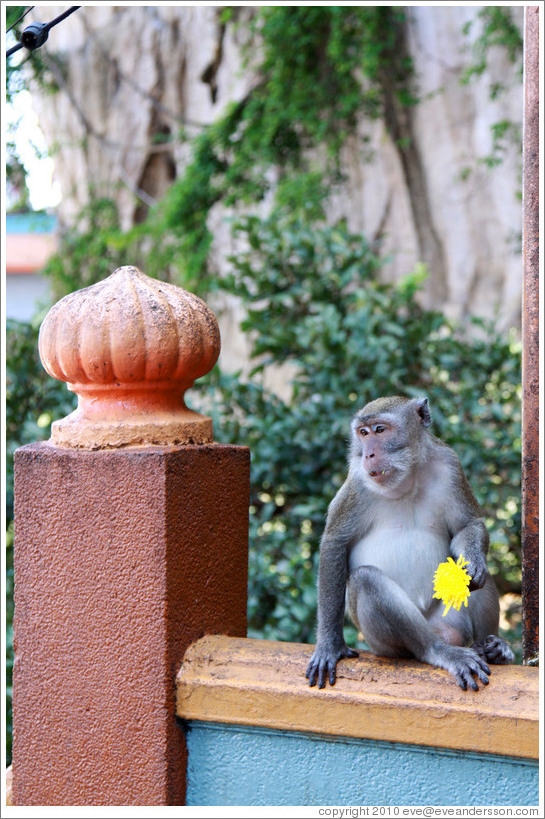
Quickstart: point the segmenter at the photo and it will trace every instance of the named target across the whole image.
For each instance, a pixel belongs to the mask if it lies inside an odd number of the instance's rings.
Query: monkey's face
[[[396,396],[392,397],[376,399],[365,406],[355,417],[352,423],[351,456],[351,466],[362,478],[368,489],[385,497],[398,498],[410,490],[414,484],[418,464],[422,456],[431,420],[427,398],[411,399]]]
[[[407,430],[397,422],[397,418],[384,415],[378,418],[361,420],[357,416],[352,426],[352,458],[358,462],[353,464],[359,471],[367,487],[377,493],[387,497],[397,497],[412,488],[416,449]]]

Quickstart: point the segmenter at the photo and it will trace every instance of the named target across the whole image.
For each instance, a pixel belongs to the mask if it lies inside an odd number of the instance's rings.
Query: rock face
[[[502,48],[491,48],[485,73],[465,85],[460,80],[472,59],[471,46],[480,31],[479,7],[419,6],[408,9],[407,46],[415,65],[421,102],[394,124],[395,142],[384,121],[361,122],[359,133],[345,145],[342,158],[348,181],[331,199],[329,218],[346,217],[351,229],[382,240],[382,253],[390,258],[382,275],[393,282],[412,270],[417,262],[427,263],[430,274],[423,300],[458,318],[471,313],[499,317],[504,328],[520,322],[520,149],[508,144],[497,167],[490,167],[482,160],[492,152],[492,125],[505,120],[520,125],[522,114],[522,79]],[[207,6],[105,6],[86,6],[52,31],[47,45],[48,63],[62,91],[56,95],[35,94],[35,102],[48,143],[58,144],[57,173],[64,195],[60,216],[68,222],[87,200],[90,183],[98,194],[116,197],[124,227],[142,220],[147,210],[182,171],[189,157],[186,143],[163,140],[177,134],[182,126],[192,135],[216,118],[230,101],[242,99],[257,79],[241,69],[241,45],[246,35],[244,21],[252,15],[251,7],[238,7],[238,26],[220,22],[221,9]],[[214,256],[220,268],[233,247],[220,207],[210,215],[215,239]],[[232,307],[220,308],[220,322],[233,322]],[[491,100],[490,86],[503,83],[504,91]],[[515,22],[522,28],[522,8],[512,8]],[[61,7],[49,7],[47,20],[59,13]],[[469,35],[462,30],[471,21]]]

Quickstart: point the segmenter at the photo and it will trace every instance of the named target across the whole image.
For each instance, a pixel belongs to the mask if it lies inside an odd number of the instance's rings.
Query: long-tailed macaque
[[[489,538],[478,505],[455,452],[428,431],[431,416],[427,398],[414,399],[391,397],[374,400],[357,413],[352,422],[348,477],[330,505],[320,550],[317,643],[306,672],[310,685],[334,685],[338,660],[358,654],[344,643],[343,626],[345,608],[375,654],[388,657],[413,657],[451,672],[462,689],[478,690],[477,680],[487,685],[490,670],[487,664],[512,662],[513,654],[507,643],[497,636],[499,615],[498,592],[485,564]],[[433,578],[438,565],[451,556],[455,560],[462,554],[469,563],[465,568],[471,577],[469,607],[451,608],[445,617],[443,603],[433,597]]]

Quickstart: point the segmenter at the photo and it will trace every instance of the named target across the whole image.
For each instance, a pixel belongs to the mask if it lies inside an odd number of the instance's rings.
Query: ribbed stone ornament
[[[51,443],[61,446],[94,449],[130,446],[208,443],[213,439],[212,420],[187,408],[183,395],[196,379],[211,371],[220,353],[219,329],[214,313],[202,300],[182,288],[148,277],[135,267],[124,265],[103,281],[68,295],[51,308],[40,328],[39,351],[44,368],[54,378],[67,382],[67,387],[78,395],[78,407],[74,412],[52,425]]]

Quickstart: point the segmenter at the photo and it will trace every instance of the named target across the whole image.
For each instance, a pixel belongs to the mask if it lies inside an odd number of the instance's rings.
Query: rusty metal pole
[[[524,31],[524,102],[523,125],[523,307],[522,324],[523,346],[522,369],[523,393],[522,440],[522,620],[523,660],[525,664],[536,662],[539,648],[539,6],[525,8]]]

